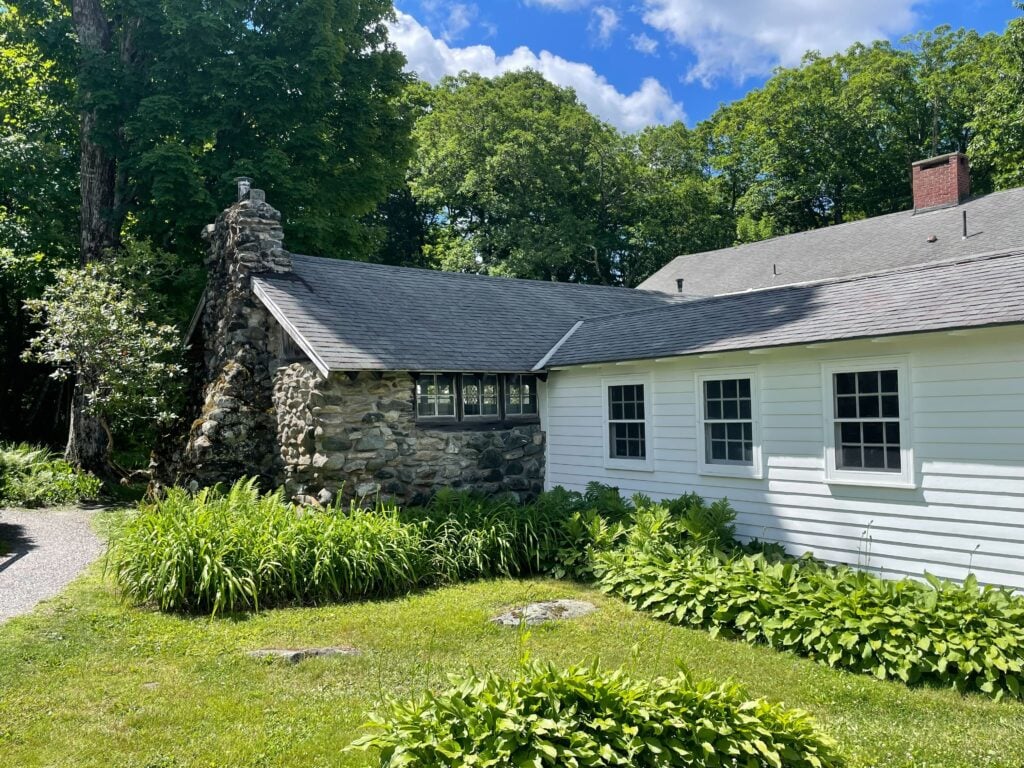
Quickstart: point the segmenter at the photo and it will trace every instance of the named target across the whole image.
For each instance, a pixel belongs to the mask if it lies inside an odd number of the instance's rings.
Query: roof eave
[[[317,352],[311,344],[288,319],[285,314],[268,295],[258,280],[253,280],[252,285],[254,294],[264,305],[285,331],[313,363],[325,378],[329,377],[331,369]]]
[[[642,362],[736,353],[767,351],[843,342],[906,337],[920,335],[1016,326],[1024,326],[1024,317],[1018,320],[995,322],[973,325],[954,325],[908,331],[898,331],[834,337],[810,338],[795,342],[715,349],[699,349],[692,351],[670,352],[638,356],[625,356],[600,359],[590,358],[584,360],[561,362],[556,359],[548,362],[548,368],[552,370],[586,366],[609,365],[628,362]]]

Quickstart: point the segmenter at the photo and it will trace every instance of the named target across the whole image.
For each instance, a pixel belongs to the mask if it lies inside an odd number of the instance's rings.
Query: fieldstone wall
[[[199,331],[202,342],[202,405],[198,418],[192,423],[176,474],[178,483],[205,485],[232,481],[243,475],[260,476],[268,486],[273,484],[278,473],[280,459],[277,447],[277,420],[274,413],[272,395],[278,342],[273,332],[276,323],[252,291],[252,275],[267,272],[285,272],[291,269],[291,255],[284,249],[280,213],[266,202],[262,190],[245,190],[244,198],[224,211],[203,233],[208,247],[208,281]]]
[[[284,485],[287,494],[302,501],[328,503],[340,495],[344,500],[381,494],[404,504],[423,502],[443,487],[467,488],[490,494],[510,491],[525,500],[543,489],[544,436],[538,423],[425,426],[414,418],[414,379],[405,372],[334,374],[326,378],[305,357],[297,363],[281,328],[252,291],[253,274],[291,271],[291,255],[284,249],[280,213],[267,204],[263,192],[240,182],[240,199],[203,232],[208,246],[208,282],[194,350],[201,389],[200,403],[183,447],[174,451],[158,471],[161,478],[187,486],[205,486],[256,475],[267,488]]]
[[[283,465],[283,482],[289,495],[326,504],[339,494],[346,499],[382,494],[401,503],[421,503],[442,487],[466,488],[489,494],[509,491],[524,499],[537,495],[543,488],[544,436],[539,424],[481,426],[476,428],[426,427],[414,420],[412,376],[403,372],[360,373],[353,378],[343,373],[324,379],[310,363],[295,363],[279,368],[275,376],[273,400],[277,418],[277,433]]]

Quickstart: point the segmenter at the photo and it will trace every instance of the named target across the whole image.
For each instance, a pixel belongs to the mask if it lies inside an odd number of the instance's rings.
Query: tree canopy
[[[129,286],[156,325],[186,323],[203,284],[199,232],[232,198],[234,176],[252,176],[283,214],[288,248],[319,255],[550,280],[634,286],[676,256],[906,209],[911,205],[910,162],[957,149],[969,153],[975,194],[1024,183],[1024,17],[1013,20],[1002,36],[943,26],[893,42],[866,42],[829,56],[810,51],[798,66],[778,69],[765,83],[691,128],[679,123],[623,133],[594,116],[574,93],[528,70],[490,78],[465,73],[430,86],[403,72],[404,59],[386,36],[391,0],[225,0],[213,4],[198,0],[0,0],[0,397],[12,405],[0,412],[0,436],[55,442],[53,415],[70,395],[49,383],[50,366],[21,360],[27,342],[41,333],[25,308],[53,285],[68,287],[64,268],[110,255],[116,279]]]

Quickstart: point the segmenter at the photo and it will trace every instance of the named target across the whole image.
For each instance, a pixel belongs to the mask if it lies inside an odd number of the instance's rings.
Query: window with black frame
[[[456,373],[427,372],[416,375],[415,391],[417,419],[434,422],[467,422],[482,425],[503,420],[536,421],[538,413],[538,377],[530,374]]]
[[[535,416],[538,412],[537,377],[532,375],[516,374],[510,374],[505,377],[505,412],[508,417],[518,417]]]
[[[436,373],[425,373],[418,376],[416,383],[417,416],[421,418],[453,418],[457,415],[455,405],[456,401],[455,378],[454,374]]]
[[[462,390],[462,415],[466,418],[498,418],[500,414],[499,409],[499,382],[497,374],[462,374],[461,378]]]

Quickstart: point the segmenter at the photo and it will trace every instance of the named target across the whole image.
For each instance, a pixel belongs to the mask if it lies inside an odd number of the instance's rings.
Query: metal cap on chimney
[[[253,179],[245,176],[235,177],[235,182],[237,186],[237,200],[240,202],[248,199],[252,185]]]

